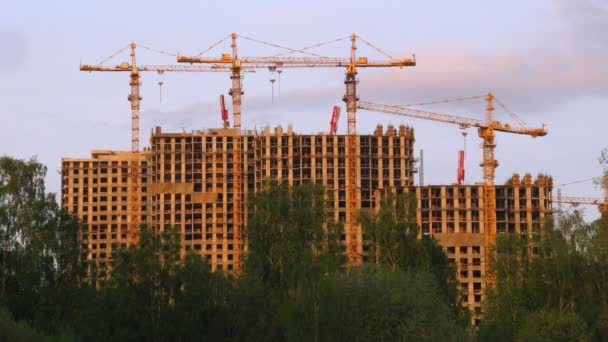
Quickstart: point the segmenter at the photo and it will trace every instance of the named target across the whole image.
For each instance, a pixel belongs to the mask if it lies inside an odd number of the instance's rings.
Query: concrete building
[[[150,138],[150,147],[140,154],[141,186],[141,222],[160,232],[175,226],[180,229],[184,253],[191,250],[207,258],[213,269],[230,271],[235,269],[233,138],[236,132],[232,129],[213,129],[188,133],[167,133],[156,127]],[[434,237],[444,248],[450,261],[456,265],[463,304],[475,312],[474,319],[479,319],[485,284],[484,198],[482,185],[434,185],[413,187],[413,177],[416,170],[413,155],[414,133],[412,128],[402,126],[398,128],[378,126],[373,134],[358,136],[357,165],[358,209],[371,210],[380,202],[375,196],[387,190],[415,192],[417,204],[417,220],[420,227],[420,237]],[[243,197],[261,190],[264,182],[270,180],[282,180],[294,185],[310,182],[323,185],[331,196],[328,204],[331,217],[337,222],[346,220],[346,137],[342,135],[312,134],[295,134],[291,128],[267,128],[262,131],[249,131],[242,135]],[[87,230],[82,236],[82,246],[88,250],[89,259],[105,264],[117,247],[131,244],[128,230],[130,219],[130,152],[93,151],[90,158],[63,158],[62,163],[62,206],[86,223]],[[534,234],[552,210],[552,178],[541,174],[534,181],[528,173],[522,179],[516,174],[504,185],[496,187],[497,233]],[[365,262],[368,248],[360,243],[358,249]],[[359,227],[359,241],[364,241]]]
[[[485,287],[486,268],[485,255],[484,198],[482,184],[478,185],[434,185],[396,189],[392,190],[399,192],[407,191],[415,193],[417,204],[417,221],[420,228],[420,237],[434,237],[443,247],[449,259],[457,268],[457,279],[461,294],[462,304],[474,311],[473,320],[479,320]],[[522,178],[516,173],[503,185],[495,186],[496,199],[497,236],[508,233],[525,234],[531,237],[539,233],[547,217],[552,213],[552,193],[553,182],[552,177],[540,174],[534,180],[529,173]],[[534,246],[532,253],[537,253]],[[379,193],[383,193],[382,188]]]
[[[82,247],[89,250],[89,258],[104,262],[111,255],[112,249],[118,246],[126,247],[130,242],[130,238],[127,233],[131,218],[130,191],[132,191],[130,174],[131,166],[131,153],[102,150],[93,150],[90,158],[62,158],[62,206],[69,212],[74,214],[86,224],[88,230],[82,234]],[[142,176],[141,189],[142,198],[141,205],[141,222],[147,222],[150,208],[148,204],[148,162],[149,152],[140,153],[140,168]]]
[[[235,257],[233,187],[234,171],[233,138],[236,132],[232,129],[215,129],[185,133],[166,133],[157,127],[150,137],[150,148],[141,154],[142,185],[141,190],[141,221],[159,231],[178,226],[181,231],[184,252],[191,250],[207,257],[213,269],[234,270]],[[331,217],[336,221],[346,221],[346,137],[342,135],[315,134],[309,135],[296,134],[290,127],[286,130],[278,126],[272,130],[268,127],[260,132],[249,131],[242,135],[243,191],[245,196],[260,190],[264,181],[281,180],[293,185],[311,182],[324,185],[334,201],[330,204]],[[105,262],[116,246],[125,246],[130,243],[126,232],[129,221],[129,152],[93,151],[91,158],[64,158],[62,166],[62,205],[87,223],[88,233],[83,235],[83,246],[89,249],[89,258]],[[398,128],[378,126],[372,135],[358,135],[358,208],[373,208],[375,189],[382,187],[408,187],[413,185],[414,165],[413,150],[414,130],[403,125]],[[364,254],[363,246],[359,245],[358,252]],[[358,241],[362,241],[361,229]]]

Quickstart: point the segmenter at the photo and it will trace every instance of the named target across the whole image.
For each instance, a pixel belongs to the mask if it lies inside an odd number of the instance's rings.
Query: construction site
[[[495,287],[495,275],[489,272],[497,234],[537,234],[561,202],[598,204],[605,211],[604,200],[554,196],[551,175],[514,174],[505,184],[495,184],[495,169],[499,166],[494,154],[496,133],[515,134],[536,138],[548,134],[544,127],[529,128],[490,93],[477,98],[486,99],[485,117],[481,119],[427,111],[406,106],[359,101],[357,71],[364,68],[410,68],[416,65],[415,58],[394,59],[355,34],[341,39],[351,41],[349,57],[323,57],[309,52],[310,48],[290,49],[281,54],[268,57],[239,57],[236,38],[246,38],[232,33],[225,40],[230,43],[231,53],[222,53],[219,58],[198,56],[190,57],[178,56],[176,65],[138,65],[136,58],[137,45],[133,43],[121,51],[131,51],[131,61],[114,66],[96,65],[81,65],[80,70],[88,72],[115,72],[129,74],[132,131],[130,151],[93,150],[89,158],[62,158],[62,206],[87,224],[87,232],[82,234],[82,246],[88,250],[88,259],[106,264],[116,248],[137,245],[140,225],[151,226],[157,233],[176,226],[180,231],[183,254],[192,251],[207,258],[212,269],[239,273],[247,243],[244,234],[247,226],[246,200],[250,194],[263,190],[264,183],[270,180],[284,181],[293,187],[307,182],[323,185],[328,194],[327,209],[333,221],[343,223],[345,228],[341,238],[350,266],[368,262],[367,243],[356,217],[361,210],[375,210],[384,192],[415,192],[420,238],[435,238],[443,247],[450,261],[456,265],[462,303],[480,316],[485,287]],[[334,106],[328,133],[300,134],[291,125],[270,127],[254,130],[241,126],[241,105],[244,100],[242,74],[260,69],[280,70],[289,68],[340,68],[345,70],[346,134],[336,134],[341,108]],[[222,94],[220,98],[220,121],[215,129],[168,132],[157,126],[149,135],[149,147],[140,148],[140,73],[147,72],[226,72],[231,80],[232,123]],[[464,184],[464,152],[460,153],[457,183],[442,185],[424,184],[422,160],[415,152],[415,127],[406,126],[378,125],[373,132],[357,133],[357,110],[366,110],[478,129],[483,151],[483,178],[476,183]],[[366,44],[383,53],[388,60],[374,61],[356,54],[358,44]],[[516,124],[497,122],[493,116],[495,106],[504,107],[512,116]],[[289,53],[306,53],[297,57],[282,56]]]

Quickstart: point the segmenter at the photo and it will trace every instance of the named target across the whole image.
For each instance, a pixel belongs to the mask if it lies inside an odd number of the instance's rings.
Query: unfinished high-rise
[[[150,147],[141,154],[141,221],[160,232],[175,226],[181,230],[184,252],[190,250],[207,257],[213,269],[233,270],[235,266],[234,209],[234,164],[233,145],[235,129],[213,129],[188,133],[167,133],[158,128],[151,134]],[[347,213],[346,194],[346,136],[321,134],[311,135],[295,134],[291,128],[276,127],[258,132],[249,131],[242,136],[243,195],[259,191],[266,180],[279,180],[294,185],[310,182],[323,185],[333,195],[329,210],[334,221],[345,221]],[[84,159],[63,158],[62,203],[68,211],[75,214],[87,224],[88,232],[83,235],[83,245],[89,249],[89,257],[104,262],[116,246],[125,246],[130,243],[127,231],[130,218],[129,194],[130,188],[129,165],[129,152],[94,151],[92,157]],[[358,135],[357,150],[358,208],[372,208],[374,191],[380,187],[408,187],[413,185],[414,164],[413,151],[414,136],[411,128],[404,126],[383,128],[379,125],[372,135]],[[364,254],[363,247],[359,244],[357,253]],[[362,241],[362,233],[358,229],[358,241]],[[341,239],[348,239],[345,233]]]
[[[133,189],[131,185],[131,152],[121,152],[105,150],[93,150],[90,158],[62,158],[62,205],[68,212],[77,216],[87,226],[87,231],[82,233],[81,238],[82,247],[89,250],[89,259],[100,260],[103,264],[110,256],[112,250],[119,246],[125,247],[132,242],[128,232],[129,224],[132,218],[131,193]],[[150,214],[148,202],[148,162],[149,152],[139,153],[141,176],[140,188],[141,199],[140,204],[141,222],[146,222]]]
[[[484,220],[483,185],[475,185],[461,186],[454,185],[450,186],[431,186],[415,188],[418,204],[417,217],[422,236],[434,237],[444,248],[450,261],[457,266],[457,276],[463,305],[468,306],[474,313],[474,320],[480,319],[482,298],[484,294],[486,271],[485,257]],[[498,235],[505,233],[514,233],[537,237],[547,217],[552,214],[552,204],[551,195],[553,184],[552,177],[540,174],[535,180],[528,173],[522,179],[516,174],[504,184],[495,186],[496,202],[496,231]],[[537,250],[534,246],[532,252],[536,254]]]
[[[237,267],[234,228],[234,129],[212,129],[187,133],[168,133],[156,128],[151,135],[149,148],[139,155],[141,175],[141,222],[160,232],[175,227],[179,229],[184,251],[193,251],[207,258],[213,269],[232,271]],[[378,194],[391,189],[415,193],[420,237],[434,237],[444,248],[450,261],[457,266],[463,305],[479,312],[486,278],[483,185],[444,185],[414,186],[415,162],[413,155],[414,131],[408,127],[378,126],[372,135],[357,135],[357,183],[358,209],[373,210],[378,203]],[[323,185],[332,196],[328,207],[330,219],[343,223],[347,217],[346,193],[347,189],[346,135],[296,134],[292,128],[267,128],[261,131],[249,131],[241,135],[242,186],[243,198],[262,189],[267,180],[282,180],[293,186],[308,182]],[[130,152],[92,151],[92,158],[64,158],[62,162],[62,206],[86,223],[87,231],[82,234],[82,247],[88,249],[90,259],[105,263],[117,247],[128,245],[132,242],[128,233],[131,214]],[[496,187],[496,233],[534,234],[552,210],[551,198],[552,178],[541,174],[534,181],[530,175],[514,175],[506,184]],[[357,253],[367,260],[363,235],[359,227]],[[345,244],[348,238],[346,232],[341,238]]]
[[[477,321],[480,317],[482,300],[486,284],[486,241],[485,232],[483,184],[477,185],[433,185],[404,188],[380,189],[377,205],[381,204],[380,200],[387,191],[415,193],[417,211],[416,219],[420,229],[419,238],[434,238],[443,246],[449,261],[456,266],[458,286],[460,290],[462,304],[473,311],[473,319]],[[552,214],[552,199],[551,195],[553,184],[552,177],[541,174],[534,180],[530,174],[524,175],[523,179],[516,173],[503,185],[495,186],[496,228],[498,235],[507,233],[524,234],[534,239],[538,237],[547,217]],[[537,247],[533,245],[532,254],[537,253]]]

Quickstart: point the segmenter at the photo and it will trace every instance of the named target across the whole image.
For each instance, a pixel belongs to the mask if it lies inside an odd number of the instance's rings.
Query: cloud
[[[577,46],[595,50],[599,49],[608,50],[608,35],[605,34],[608,30],[608,3],[604,0],[555,0],[559,14],[564,18],[569,27],[569,35],[568,39]]]
[[[331,105],[339,102],[340,98],[331,94],[343,92],[343,90],[336,88],[334,92],[317,88],[286,92],[275,98],[275,103],[272,103],[270,96],[244,96],[242,105],[243,119],[243,127],[251,127],[248,123],[259,124],[281,121],[281,114],[298,113],[310,110],[314,111],[324,108],[330,108]],[[183,127],[190,128],[220,127],[219,101],[198,101],[168,112],[162,112],[157,109],[148,110],[144,113],[146,121],[159,125],[167,123],[166,128],[179,128]],[[232,117],[231,97],[227,97],[226,105],[229,111],[231,121]]]
[[[482,94],[490,90],[506,103],[526,112],[546,112],[578,98],[585,97],[608,98],[608,70],[605,66],[608,54],[608,2],[601,0],[554,0],[558,20],[563,26],[563,31],[554,31],[551,35],[539,34],[531,38],[531,47],[526,48],[486,51],[467,49],[425,49],[416,51],[418,65],[404,72],[382,71],[361,82],[362,99],[381,99],[390,103],[405,103],[413,101],[435,100]]]
[[[359,74],[360,81],[358,93],[361,100],[391,104],[400,104],[481,95],[491,91],[503,102],[524,118],[550,112],[559,106],[579,97],[606,97],[608,93],[608,69],[603,65],[608,55],[581,55],[560,49],[537,48],[526,50],[506,49],[487,52],[463,49],[425,49],[416,51],[418,66],[410,68],[375,71],[361,70]],[[345,105],[340,101],[344,92],[343,85],[329,88],[319,88],[296,90],[282,94],[279,102],[272,105],[267,97],[243,97],[243,112],[248,114],[244,122],[275,121],[279,116],[267,113],[307,113],[328,110],[334,104]],[[200,122],[219,122],[218,102],[197,102],[171,112],[168,116],[157,111],[147,112],[151,120],[166,121],[167,116],[179,127],[200,127]],[[447,110],[456,110],[458,115],[467,115],[462,111],[474,111],[478,113],[484,109],[480,101],[461,105],[451,105]]]
[[[0,32],[0,51],[3,51],[0,54],[0,72],[9,71],[17,71],[21,69],[27,60],[29,52],[28,39],[24,33],[16,32]]]
[[[564,25],[563,32],[552,32],[552,37],[541,34],[531,39],[532,47],[490,50],[432,48],[416,49],[417,66],[400,70],[395,68],[380,70],[360,70],[358,93],[361,100],[392,104],[401,104],[482,95],[490,91],[522,117],[548,116],[556,108],[582,97],[606,98],[608,94],[608,70],[605,66],[608,54],[608,4],[602,0],[554,0],[558,21]],[[296,90],[282,94],[279,103],[271,104],[267,97],[250,97],[246,95],[243,99],[244,124],[261,120],[276,120],[279,116],[266,113],[308,113],[327,109],[340,102],[345,88],[336,81],[336,86]],[[173,111],[168,115],[181,126],[192,127],[202,120],[195,115],[204,115],[205,122],[210,116],[215,123],[218,103],[213,102],[197,102]],[[482,104],[477,103],[451,105],[446,110],[455,110],[454,114],[467,115],[463,111],[474,111],[479,114],[483,109]],[[163,120],[163,114],[150,112],[151,117]],[[556,35],[559,41],[554,43]]]
[[[567,51],[539,48],[528,50],[501,50],[490,52],[484,52],[460,49],[433,49],[417,51],[418,65],[406,71],[382,71],[361,82],[361,98],[370,100],[377,99],[397,104],[415,101],[435,100],[477,95],[492,91],[505,102],[527,111],[545,111],[574,98],[584,96],[606,96],[608,92],[608,71],[601,60],[595,56],[577,56]]]

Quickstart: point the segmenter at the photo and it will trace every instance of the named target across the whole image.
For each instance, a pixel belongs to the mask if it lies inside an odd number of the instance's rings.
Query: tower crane
[[[599,210],[602,214],[608,212],[608,174],[606,174],[602,177],[597,177],[576,181],[574,181],[558,185],[558,195],[553,197],[552,201],[558,203],[559,210],[561,210],[561,203],[567,203],[576,206],[583,204],[584,205],[597,205]],[[562,196],[561,187],[564,186],[586,182],[591,181],[598,183],[602,182],[604,193],[604,199],[597,198],[579,197],[566,196]]]
[[[97,65],[81,64],[79,69],[82,71],[95,72],[99,71],[104,72],[130,72],[130,92],[128,99],[131,104],[131,170],[130,177],[131,181],[130,192],[130,211],[129,234],[131,243],[137,244],[139,227],[141,222],[141,198],[140,191],[141,187],[140,182],[139,129],[140,107],[141,96],[140,95],[140,72],[155,72],[159,73],[170,72],[229,72],[231,69],[221,66],[211,66],[163,65],[138,65],[136,58],[136,48],[138,45],[133,42],[126,47],[113,54]],[[105,66],[104,63],[113,58],[130,47],[131,63],[125,62],[115,66]],[[165,54],[175,56],[175,54],[168,53],[164,51],[152,49],[139,45],[140,47]],[[255,72],[250,68],[245,70],[245,72]]]
[[[572,204],[573,206],[584,205],[598,205],[601,211],[603,206],[605,202],[600,198],[575,197],[567,196],[563,196],[559,195],[561,196],[555,197],[554,196],[552,200],[556,202]]]
[[[416,65],[415,58],[396,59],[376,47],[355,34],[335,40],[299,49],[293,49],[257,40],[233,33],[195,57],[178,56],[177,62],[210,64],[214,66],[229,65],[232,71],[231,75],[232,85],[229,93],[232,97],[234,122],[234,126],[237,130],[241,128],[241,99],[243,92],[241,71],[243,67],[248,66],[254,68],[267,68],[272,71],[281,68],[307,68],[311,67],[330,68],[334,67],[345,68],[346,72],[345,80],[346,90],[343,100],[346,104],[348,130],[346,155],[347,165],[347,178],[346,189],[347,196],[346,234],[347,254],[352,265],[361,263],[361,256],[358,250],[359,233],[357,225],[358,200],[357,169],[356,104],[358,100],[356,89],[358,81],[356,77],[358,68],[377,67],[403,67]],[[240,136],[235,144],[234,157],[234,197],[235,237],[241,238],[242,216],[242,197],[241,188],[242,179],[240,162],[241,145]],[[287,51],[268,57],[239,57],[237,50],[237,37],[280,48]],[[306,51],[313,48],[350,38],[351,44],[349,58],[322,56]],[[367,57],[356,57],[357,39],[386,56],[389,60],[381,61],[369,61]],[[228,38],[231,39],[232,54],[222,54],[220,58],[213,58],[201,57],[202,55]],[[282,56],[290,53],[304,53],[310,55],[306,57],[290,57]]]
[[[456,124],[462,128],[477,127],[480,139],[482,137],[483,159],[482,163],[484,182],[484,218],[486,265],[486,283],[489,288],[495,287],[495,275],[492,270],[491,264],[493,259],[491,255],[496,242],[496,206],[494,181],[496,168],[498,164],[495,158],[494,151],[496,145],[494,140],[496,131],[501,132],[520,134],[536,137],[545,136],[547,132],[544,127],[540,128],[515,128],[508,124],[503,124],[493,119],[494,102],[495,98],[491,92],[486,95],[487,102],[485,120],[476,119],[419,110],[407,106],[378,104],[370,102],[359,101],[357,108],[409,117]]]

